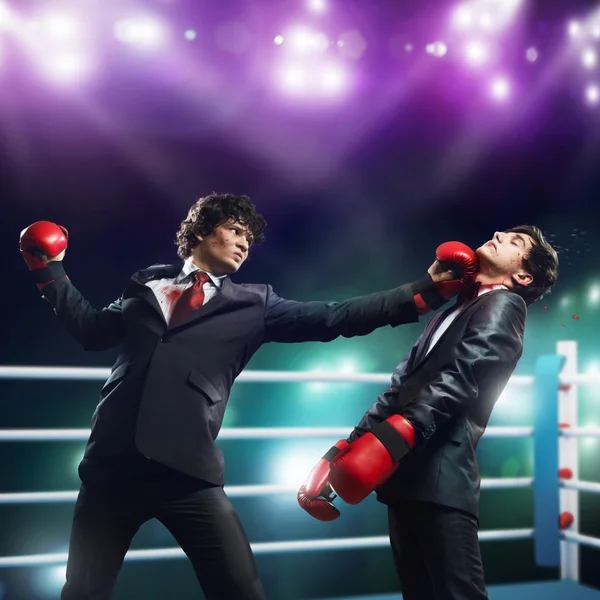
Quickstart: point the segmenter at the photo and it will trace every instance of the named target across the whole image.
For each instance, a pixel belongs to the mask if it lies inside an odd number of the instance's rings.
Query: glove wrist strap
[[[62,261],[49,261],[45,268],[35,270],[31,271],[34,280],[36,284],[47,283],[51,282],[62,277],[66,277],[66,273],[62,264]]]
[[[396,428],[386,421],[383,421],[369,431],[376,436],[390,454],[393,460],[397,462],[410,452],[411,448],[408,442]]]

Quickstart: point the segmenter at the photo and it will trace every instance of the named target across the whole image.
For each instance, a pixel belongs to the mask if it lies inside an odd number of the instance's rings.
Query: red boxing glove
[[[340,440],[330,449],[311,471],[306,481],[300,488],[297,495],[298,502],[301,507],[313,517],[322,521],[331,521],[337,519],[340,515],[339,510],[334,506],[332,502],[335,496],[331,496],[331,490],[328,479],[331,460],[335,457],[340,455],[349,445],[345,440]]]
[[[471,248],[460,242],[452,241],[441,244],[436,250],[436,259],[442,263],[448,263],[448,270],[454,270],[458,268],[457,279],[448,281],[436,282],[434,294],[418,294],[414,297],[418,313],[422,315],[438,308],[451,298],[465,291],[471,283],[478,270],[478,263],[475,252]]]
[[[414,429],[410,422],[400,415],[393,415],[351,443],[346,450],[332,461],[329,472],[329,481],[335,493],[346,502],[350,504],[356,504],[360,502],[389,479],[399,466],[399,462],[414,446]]]
[[[66,228],[47,221],[40,221],[34,223],[22,231],[20,237],[20,250],[27,265],[34,275],[35,280],[40,290],[46,285],[61,276],[65,275],[64,270],[60,261],[45,262],[41,259],[41,255],[51,258],[57,256],[67,248],[68,233]]]

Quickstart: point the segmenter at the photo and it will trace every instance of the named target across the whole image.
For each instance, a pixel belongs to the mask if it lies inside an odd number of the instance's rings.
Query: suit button
[[[169,341],[168,338],[165,337],[161,337],[159,342],[166,343]]]

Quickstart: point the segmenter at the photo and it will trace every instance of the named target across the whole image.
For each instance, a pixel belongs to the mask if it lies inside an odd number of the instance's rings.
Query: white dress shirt
[[[194,283],[194,279],[191,275],[196,271],[202,271],[192,261],[192,256],[185,261],[181,271],[176,278],[166,278],[148,281],[146,285],[153,291],[160,306],[166,321],[168,323],[176,303],[183,292]],[[220,291],[223,281],[226,276],[216,276],[207,272],[209,280],[205,282],[203,286],[204,297],[203,306]]]
[[[426,355],[430,352],[457,316],[462,308],[462,306],[457,304],[454,308],[437,327],[431,339]],[[480,285],[478,292],[477,297],[496,289],[509,289],[505,286],[500,284],[492,284],[488,285]]]

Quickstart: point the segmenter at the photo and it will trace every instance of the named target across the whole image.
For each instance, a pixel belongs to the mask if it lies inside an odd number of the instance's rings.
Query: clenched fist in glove
[[[54,280],[65,275],[61,262],[67,247],[68,233],[64,227],[45,221],[37,221],[22,231],[20,237],[20,249],[27,265],[34,275],[34,279],[40,290]]]
[[[435,282],[435,290],[431,293],[414,295],[418,313],[422,315],[440,307],[451,298],[461,293],[469,286],[477,272],[478,266],[477,259],[474,251],[461,242],[452,241],[441,244],[436,251],[436,261],[430,268],[428,272]],[[448,280],[439,279],[440,268],[443,271],[455,271],[455,278]]]
[[[356,504],[360,502],[389,479],[399,466],[399,461],[414,447],[415,439],[415,433],[412,424],[400,415],[393,415],[364,434],[349,444],[347,448],[332,460],[329,470],[329,482],[334,491],[341,499],[350,504]]]
[[[333,504],[332,491],[328,481],[331,460],[337,456],[348,447],[348,443],[344,440],[340,440],[328,451],[310,473],[305,483],[300,487],[297,497],[299,505],[312,516],[317,519],[323,521],[331,521],[336,519],[340,516],[340,512]]]

